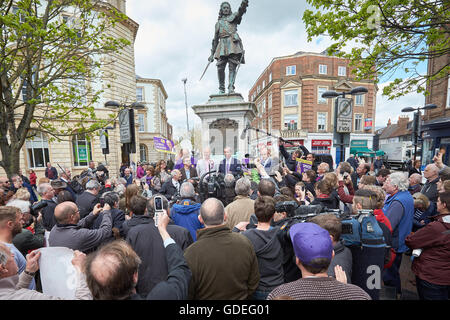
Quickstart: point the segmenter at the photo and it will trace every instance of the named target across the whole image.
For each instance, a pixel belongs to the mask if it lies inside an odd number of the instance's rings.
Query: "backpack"
[[[386,248],[386,242],[383,235],[383,231],[379,225],[374,214],[371,210],[361,210],[358,215],[342,220],[342,232],[341,236],[346,246],[351,247],[355,246],[359,247]]]

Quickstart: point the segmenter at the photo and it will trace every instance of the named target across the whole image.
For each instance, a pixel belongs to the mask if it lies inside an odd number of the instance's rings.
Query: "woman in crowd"
[[[304,183],[307,190],[311,192],[314,197],[315,195],[315,189],[314,184],[316,180],[316,172],[313,170],[306,170],[306,171],[302,173],[302,180]]]
[[[154,189],[154,185],[155,171],[153,167],[154,166],[147,166],[146,173],[145,178],[144,176],[145,182],[149,187],[150,189]]]
[[[311,203],[311,205],[321,205],[329,209],[339,209],[340,199],[333,194],[334,186],[330,182],[330,181],[326,179],[321,179],[316,185],[316,195],[315,199]]]
[[[37,178],[36,174],[33,169],[30,169],[29,172],[29,176],[30,184],[32,187],[32,188],[36,190],[36,186]]]
[[[412,270],[416,276],[416,282],[418,295],[421,300],[448,300],[450,297],[450,274],[449,270],[450,262],[450,192],[438,193],[437,206],[438,215],[433,217],[433,221],[417,231],[412,233],[406,237],[405,242],[407,246],[413,250],[414,259],[412,263]]]

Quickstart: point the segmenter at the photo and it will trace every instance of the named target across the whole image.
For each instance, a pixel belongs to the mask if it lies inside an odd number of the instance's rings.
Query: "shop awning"
[[[376,156],[384,156],[385,154],[386,153],[382,150],[379,150],[375,152]]]
[[[375,151],[372,150],[366,147],[357,147],[359,148],[354,147],[352,148],[350,148],[350,154],[353,154],[357,156],[368,157],[375,157]]]

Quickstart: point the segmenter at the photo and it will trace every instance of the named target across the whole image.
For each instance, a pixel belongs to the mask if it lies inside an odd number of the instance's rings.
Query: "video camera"
[[[30,207],[30,214],[35,217],[38,217],[39,213],[40,210],[49,205],[48,204],[46,201],[41,201],[36,203],[31,206]]]
[[[212,170],[202,175],[199,182],[199,189],[202,202],[210,197],[214,197],[218,199],[222,198],[224,194],[225,186],[224,175],[220,173],[216,172],[216,170]],[[205,181],[206,175],[208,178],[206,182]]]

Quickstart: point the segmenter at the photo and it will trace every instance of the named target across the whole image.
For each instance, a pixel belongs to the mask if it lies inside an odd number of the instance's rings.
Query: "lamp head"
[[[435,104],[429,104],[425,105],[422,109],[424,110],[428,110],[437,108],[437,105]]]
[[[404,108],[400,111],[403,112],[411,112],[416,111],[416,109],[412,107],[408,107]]]
[[[120,103],[116,101],[109,101],[104,104],[105,107],[114,108],[118,108],[120,107]]]
[[[368,89],[367,88],[362,86],[359,86],[354,88],[350,91],[351,96],[352,95],[362,95],[368,92]]]
[[[335,98],[341,95],[341,94],[334,91],[326,91],[322,94],[322,98],[331,99],[331,98]]]

